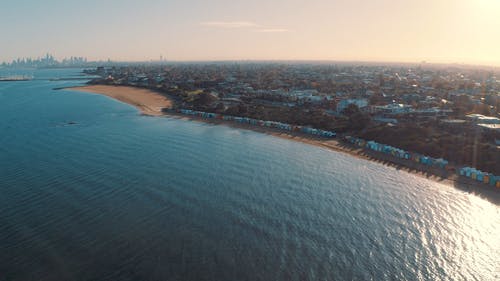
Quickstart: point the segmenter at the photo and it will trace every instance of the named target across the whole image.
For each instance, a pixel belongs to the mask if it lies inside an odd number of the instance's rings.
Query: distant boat
[[[16,75],[12,76],[0,77],[0,82],[4,82],[21,81],[29,81],[33,79],[33,77],[32,76],[22,75]]]

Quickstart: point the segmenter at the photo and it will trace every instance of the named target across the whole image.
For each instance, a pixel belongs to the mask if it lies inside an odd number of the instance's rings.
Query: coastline
[[[477,195],[500,206],[500,192],[493,187],[460,177],[455,173],[447,171],[437,172],[411,161],[406,161],[375,152],[365,150],[351,145],[338,140],[308,135],[298,132],[290,132],[268,127],[262,127],[222,120],[214,119],[206,119],[201,117],[189,116],[171,111],[167,112],[162,111],[163,108],[173,108],[173,101],[165,97],[152,90],[127,86],[90,85],[86,86],[69,87],[63,89],[104,95],[134,106],[141,111],[142,115],[159,117],[163,116],[185,120],[189,120],[218,125],[223,125],[235,128],[249,130],[324,148],[329,150],[347,154],[353,157],[379,163],[400,170],[443,184]]]
[[[63,89],[75,91],[98,94],[104,95],[120,101],[134,106],[140,110],[143,115],[154,116],[161,116],[165,114],[162,111],[163,108],[172,108],[172,101],[161,95],[151,90],[138,88],[127,86],[90,85],[85,86],[81,86],[65,88]]]

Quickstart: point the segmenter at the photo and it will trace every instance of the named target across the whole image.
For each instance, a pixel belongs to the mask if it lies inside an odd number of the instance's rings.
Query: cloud
[[[254,28],[259,26],[259,25],[253,22],[243,21],[210,21],[206,22],[201,22],[200,25],[204,26],[220,28]]]
[[[202,26],[214,28],[231,29],[247,29],[245,30],[261,33],[280,33],[289,32],[290,30],[283,28],[275,28],[263,26],[254,22],[248,21],[207,21],[205,22],[200,22],[201,27]]]
[[[260,29],[256,29],[255,31],[257,32],[264,33],[278,33],[289,32],[289,30],[288,29],[278,28],[264,28]]]

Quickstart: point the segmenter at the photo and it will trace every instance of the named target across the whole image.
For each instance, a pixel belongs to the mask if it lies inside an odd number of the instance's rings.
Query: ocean
[[[500,276],[500,207],[473,194],[386,166],[317,147],[250,131],[174,118],[143,116],[133,107],[100,95],[52,89],[81,84],[84,80],[50,80],[54,78],[75,78],[81,75],[80,69],[19,70],[14,73],[33,75],[33,81],[0,83],[0,280],[432,280],[498,280]],[[0,69],[0,77],[10,71]]]

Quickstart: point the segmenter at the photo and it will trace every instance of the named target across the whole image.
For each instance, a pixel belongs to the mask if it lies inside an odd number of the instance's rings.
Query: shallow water
[[[378,164],[308,145],[249,131],[171,118],[142,117],[135,108],[103,96],[51,89],[78,83],[74,81],[50,81],[46,79],[79,75],[79,70],[25,71],[37,78],[30,82],[0,82],[0,280],[358,280],[494,280],[500,278],[500,207],[474,195]]]

